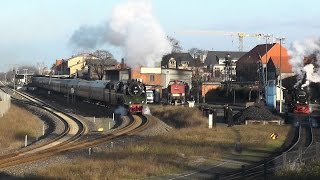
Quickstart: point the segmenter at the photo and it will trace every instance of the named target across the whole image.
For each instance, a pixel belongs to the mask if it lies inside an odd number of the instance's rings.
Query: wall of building
[[[69,68],[78,64],[80,64],[84,62],[85,62],[85,57],[84,55],[81,55],[73,57],[69,59],[68,58],[67,65]]]
[[[75,56],[67,60],[67,66],[69,71],[69,75],[73,75],[78,71],[82,70],[86,65],[86,61],[88,58],[91,59],[97,59],[97,57],[95,57],[89,54],[80,54],[82,55]]]
[[[180,80],[185,82],[189,84],[189,85],[191,89],[192,81],[192,72],[191,70],[173,69],[161,69],[162,74],[161,77],[161,84],[163,88],[166,88],[168,84],[171,80]]]
[[[69,75],[73,75],[78,71],[82,70],[85,66],[85,62],[81,62],[83,63],[79,63],[74,65],[70,67],[69,68]]]
[[[1,117],[10,109],[11,105],[11,99],[10,95],[7,94],[3,92],[0,92],[0,117]]]
[[[142,67],[138,67],[133,69],[131,75],[133,76],[130,78],[135,79],[141,79],[144,84],[149,85],[154,85],[161,86],[161,68],[154,68]]]
[[[119,81],[126,81],[130,79],[130,71],[129,69],[125,69],[121,70],[116,69],[114,70],[105,70],[104,76],[103,78],[104,80]]]
[[[202,84],[201,87],[202,96],[205,96],[209,91],[219,89],[217,88],[221,87],[221,83],[214,83],[206,82]]]

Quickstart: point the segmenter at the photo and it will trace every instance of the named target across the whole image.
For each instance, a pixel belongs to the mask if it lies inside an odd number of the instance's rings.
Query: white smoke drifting
[[[144,106],[143,109],[143,113],[142,111],[143,114],[152,115],[151,112],[150,108],[148,106]]]
[[[105,44],[110,44],[119,47],[123,50],[127,65],[135,65],[154,66],[154,63],[160,61],[163,55],[170,53],[172,48],[166,34],[158,22],[153,15],[152,5],[150,0],[141,0],[137,1],[134,1],[128,1],[114,7],[112,12],[111,19],[105,25],[87,26],[83,26],[74,32],[69,41],[78,48],[88,48],[92,49]]]
[[[128,114],[128,109],[123,106],[118,106],[115,110],[114,114],[115,113],[116,114],[120,114],[118,115],[124,116]]]
[[[317,60],[316,62],[319,67],[320,63],[320,39],[318,38],[311,38],[309,39],[308,39],[303,42],[294,42],[291,46],[290,50],[288,51],[289,55],[291,58],[288,62],[292,65],[292,69],[294,73],[298,75],[298,84],[302,79],[305,72],[306,74],[306,82],[303,86],[303,87],[308,86],[310,82],[320,82],[320,72],[319,68],[315,68],[314,64],[310,64],[304,65],[304,60],[306,57],[315,56]]]

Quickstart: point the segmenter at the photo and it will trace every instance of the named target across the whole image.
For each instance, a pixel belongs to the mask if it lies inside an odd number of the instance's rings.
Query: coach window
[[[152,83],[155,79],[154,74],[150,74],[150,80]]]

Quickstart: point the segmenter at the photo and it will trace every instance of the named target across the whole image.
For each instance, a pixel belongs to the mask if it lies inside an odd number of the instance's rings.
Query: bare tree
[[[98,79],[102,79],[104,75],[104,71],[111,68],[116,66],[118,64],[116,60],[113,57],[112,53],[108,52],[110,51],[102,50],[98,50],[93,53],[93,56],[88,57],[87,60],[86,59],[88,65],[91,72],[97,75]]]
[[[25,66],[22,66],[18,68],[17,69],[17,73],[22,74],[26,74],[24,73],[31,74],[38,74],[38,70],[36,66],[27,65],[23,65]]]
[[[168,36],[167,37],[170,42],[172,46],[172,53],[178,53],[182,52],[182,48],[179,41],[172,37]]]
[[[43,63],[45,62],[37,62],[37,66],[35,72],[34,70],[35,74],[41,75],[44,75],[48,69],[48,67]]]
[[[112,59],[114,57],[113,54],[106,50],[97,50],[92,54],[95,56],[99,58],[100,59]]]
[[[196,58],[201,56],[205,54],[205,51],[197,48],[192,48],[188,50],[188,51],[193,58]]]

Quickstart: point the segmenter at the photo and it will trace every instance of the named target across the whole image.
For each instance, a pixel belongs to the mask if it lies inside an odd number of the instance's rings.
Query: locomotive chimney
[[[121,69],[124,69],[125,67],[124,57],[123,59],[122,57],[121,62]]]

